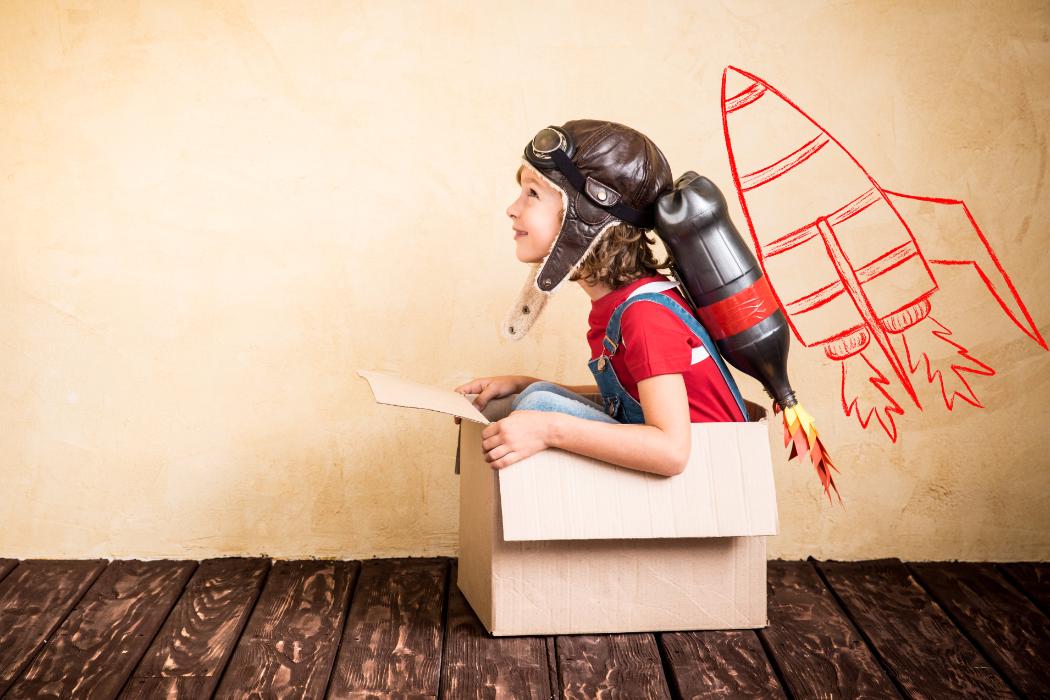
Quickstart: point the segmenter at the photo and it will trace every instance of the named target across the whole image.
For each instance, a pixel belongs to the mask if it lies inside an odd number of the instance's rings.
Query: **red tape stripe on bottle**
[[[767,318],[779,308],[766,277],[762,275],[754,284],[723,300],[698,309],[698,316],[714,340],[719,340],[735,335],[752,327]]]

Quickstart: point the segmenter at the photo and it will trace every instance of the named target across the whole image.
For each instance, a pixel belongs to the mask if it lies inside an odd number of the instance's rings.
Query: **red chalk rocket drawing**
[[[965,375],[995,375],[993,368],[972,356],[932,314],[938,285],[934,266],[971,266],[1013,324],[1044,349],[1048,346],[976,221],[963,201],[910,195],[884,189],[838,140],[775,88],[754,75],[731,66],[723,73],[722,94],[723,127],[733,180],[761,265],[797,339],[806,347],[820,346],[828,357],[841,363],[841,403],[846,416],[854,415],[865,429],[874,417],[893,443],[898,435],[893,415],[904,414],[905,395],[922,411],[915,383],[928,382],[940,390],[945,407],[951,411],[959,400],[983,408]]]

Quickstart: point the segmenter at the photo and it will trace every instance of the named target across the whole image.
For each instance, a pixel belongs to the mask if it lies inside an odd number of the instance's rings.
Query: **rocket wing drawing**
[[[1048,346],[979,226],[962,201],[897,193],[883,188],[838,140],[783,94],[757,76],[731,66],[723,73],[722,96],[723,127],[734,184],[763,270],[796,338],[806,347],[820,346],[828,357],[841,363],[841,399],[845,415],[855,415],[863,428],[875,419],[893,442],[898,438],[894,415],[901,416],[907,403],[922,409],[916,383],[924,381],[939,389],[947,410],[953,410],[957,399],[981,407],[967,377],[995,375],[994,369],[971,355],[933,315],[938,286],[936,268],[945,265],[971,266],[1011,321],[1045,350]]]

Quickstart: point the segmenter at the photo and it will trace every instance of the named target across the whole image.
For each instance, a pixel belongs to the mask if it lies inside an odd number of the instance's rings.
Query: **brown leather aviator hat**
[[[569,121],[560,127],[550,126],[541,130],[525,147],[523,163],[562,194],[564,213],[560,230],[543,261],[535,264],[517,301],[502,325],[503,336],[513,340],[523,338],[540,314],[548,298],[579,266],[609,228],[625,222],[644,229],[652,229],[655,201],[673,188],[671,170],[664,155],[650,139],[636,130],[614,122],[584,119]]]

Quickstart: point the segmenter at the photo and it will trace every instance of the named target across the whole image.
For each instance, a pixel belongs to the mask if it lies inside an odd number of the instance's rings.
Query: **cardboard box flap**
[[[711,537],[775,535],[779,529],[767,421],[748,423],[693,423],[691,460],[681,475],[666,477],[624,468],[552,448],[498,471],[504,540],[508,541],[531,540]]]
[[[358,370],[358,375],[367,381],[375,399],[378,403],[397,406],[423,409],[444,413],[488,425],[489,420],[477,409],[467,397],[449,389],[426,385],[383,372]]]

